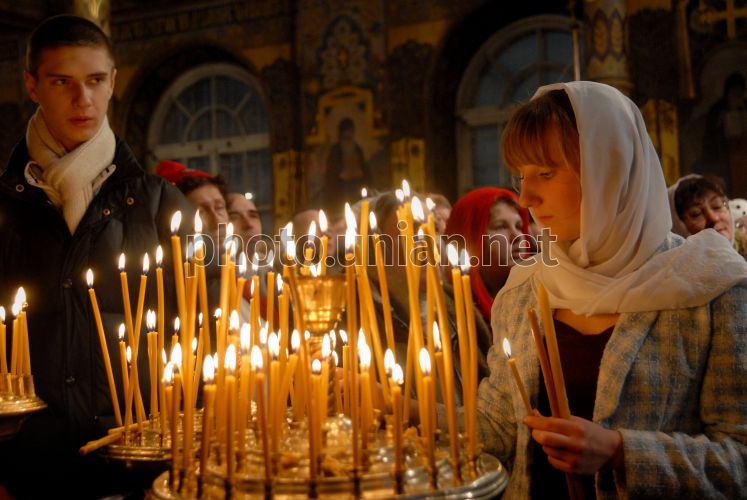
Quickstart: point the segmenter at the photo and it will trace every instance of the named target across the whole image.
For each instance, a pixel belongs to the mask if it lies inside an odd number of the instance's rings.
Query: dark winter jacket
[[[29,159],[25,140],[17,145],[0,180],[0,302],[8,310],[18,287],[24,285],[28,300],[28,323],[32,370],[37,394],[50,406],[45,413],[29,420],[14,441],[0,445],[0,454],[8,456],[4,450],[15,449],[31,459],[33,455],[65,456],[86,441],[99,436],[113,423],[113,414],[101,350],[85,280],[86,270],[92,268],[95,279],[94,284],[119,393],[120,408],[124,408],[119,365],[117,329],[124,317],[117,260],[125,252],[133,318],[135,313],[143,256],[147,252],[151,260],[145,308],[157,309],[154,254],[158,244],[163,247],[167,303],[174,299],[169,237],[171,216],[177,209],[183,212],[182,238],[195,211],[178,190],[160,178],[147,174],[138,163],[123,140],[117,139],[113,172],[95,195],[75,233],[71,235],[60,210],[52,205],[43,191],[27,183],[23,172]],[[147,412],[147,360],[146,335],[142,332],[140,346],[141,384]]]

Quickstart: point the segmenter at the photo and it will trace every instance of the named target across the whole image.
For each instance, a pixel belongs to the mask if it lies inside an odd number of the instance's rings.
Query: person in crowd
[[[230,193],[226,196],[227,206],[227,210],[230,222],[234,224],[234,233],[241,237],[247,258],[251,259],[257,249],[256,246],[263,231],[262,222],[255,203],[244,195],[239,193]],[[265,254],[268,249],[263,249],[263,255]]]
[[[494,297],[506,282],[511,269],[524,252],[528,251],[528,240],[526,236],[528,229],[528,210],[519,207],[517,194],[504,189],[485,187],[471,191],[457,201],[451,211],[452,216],[446,226],[447,239],[453,239],[472,256],[479,258],[479,264],[472,267],[470,272],[473,297],[486,322],[490,323],[490,312]]]
[[[104,461],[96,454],[81,456],[77,449],[88,440],[101,437],[115,422],[98,336],[85,279],[86,271],[91,268],[109,352],[116,352],[117,327],[124,320],[117,257],[124,252],[132,291],[137,289],[144,254],[149,253],[152,264],[157,245],[169,249],[170,219],[176,209],[189,218],[194,210],[180,192],[160,178],[147,174],[135,159],[127,144],[113,133],[106,116],[117,74],[110,40],[97,25],[81,17],[63,15],[46,19],[31,32],[26,53],[25,89],[37,107],[27,126],[26,135],[15,147],[0,180],[0,303],[10,304],[18,286],[24,286],[28,299],[28,329],[32,370],[37,394],[49,407],[27,419],[15,438],[0,444],[0,483],[8,490],[1,494],[24,498],[96,498],[150,487]],[[168,300],[174,297],[170,252],[166,251],[164,265]],[[112,363],[118,388],[122,388],[119,363]],[[154,287],[146,297],[147,303],[156,304]],[[146,373],[147,356],[141,356],[141,373]],[[143,384],[143,400],[148,402],[148,384]],[[139,352],[147,352],[143,334]],[[125,401],[120,389],[118,400]]]
[[[168,159],[160,162],[156,169],[156,174],[164,178],[175,185],[199,211],[203,224],[203,232],[215,240],[223,236],[219,231],[221,225],[228,225],[229,219],[226,201],[227,187],[225,180],[219,175],[213,176],[201,170],[191,169],[180,163]]]
[[[396,210],[400,203],[392,192],[383,192],[370,202],[376,216],[379,236],[384,243],[383,257],[386,263],[386,277],[391,306],[391,313],[395,346],[395,357],[397,362],[404,363],[408,347],[410,314],[407,279],[405,269],[406,264],[405,250],[400,240]],[[461,401],[463,396],[457,339],[456,312],[453,297],[453,290],[447,280],[442,277],[445,292],[446,306],[450,327],[451,340],[455,357],[454,366],[457,385],[456,390],[456,400]],[[475,310],[476,330],[476,338],[478,350],[478,378],[486,377],[488,373],[486,355],[491,344],[490,329],[480,313]],[[382,290],[376,269],[372,267],[368,273],[372,285],[382,345],[386,345]],[[426,299],[426,273],[421,271],[419,287],[421,307],[421,320],[424,330],[427,326]],[[368,262],[373,266],[374,260]]]
[[[533,407],[539,410],[527,415],[502,351],[494,345],[488,357],[492,374],[478,388],[478,433],[484,451],[495,454],[511,470],[506,498],[558,498],[567,489],[562,473],[579,475],[589,498],[739,498],[747,488],[747,334],[747,265],[722,235],[707,229],[685,240],[671,233],[666,189],[661,167],[638,107],[615,88],[591,81],[541,86],[532,100],[518,108],[503,131],[503,160],[521,179],[520,204],[558,239],[528,265],[515,267],[493,306],[492,323],[495,339],[508,338]],[[547,288],[572,418],[551,417],[526,308],[539,309],[536,294],[539,283]]]

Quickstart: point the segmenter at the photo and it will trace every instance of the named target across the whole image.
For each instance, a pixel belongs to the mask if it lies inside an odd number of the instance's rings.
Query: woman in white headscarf
[[[614,88],[589,81],[545,86],[514,114],[503,135],[504,162],[521,177],[521,205],[530,209],[536,221],[558,238],[524,267],[515,267],[492,307],[494,346],[507,336],[535,412],[528,417],[503,355],[495,346],[488,356],[492,374],[479,387],[478,418],[481,444],[505,463],[511,472],[506,498],[561,497],[566,491],[562,472],[581,475],[588,498],[646,497],[697,498],[743,497],[747,488],[747,265],[722,236],[709,228],[685,240],[669,232],[672,224],[661,167],[637,106]],[[537,307],[536,290],[540,282],[547,288],[554,315],[572,419],[549,418],[549,407],[526,311]]]

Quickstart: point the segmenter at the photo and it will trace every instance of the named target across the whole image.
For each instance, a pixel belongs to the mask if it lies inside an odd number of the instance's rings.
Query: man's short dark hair
[[[30,74],[37,76],[40,57],[43,51],[65,46],[81,46],[105,48],[113,63],[114,57],[111,42],[107,35],[93,22],[82,17],[70,15],[59,15],[48,18],[38,25],[31,34],[27,42],[26,61],[26,69]]]
[[[201,187],[208,185],[213,185],[219,190],[224,199],[226,199],[228,194],[227,183],[220,174],[215,176],[193,176],[184,178],[175,184],[178,189],[186,196],[191,192]]]

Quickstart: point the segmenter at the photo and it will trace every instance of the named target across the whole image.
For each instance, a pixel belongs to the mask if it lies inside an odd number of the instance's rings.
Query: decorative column
[[[629,74],[626,50],[626,25],[627,9],[625,0],[596,0],[588,2],[584,2],[584,21],[586,25],[586,46],[587,50],[585,71],[587,79],[611,85],[629,95],[633,87]]]
[[[99,25],[104,32],[108,35],[111,36],[110,26],[111,12],[110,0],[74,0],[73,5],[73,14],[89,19]]]

